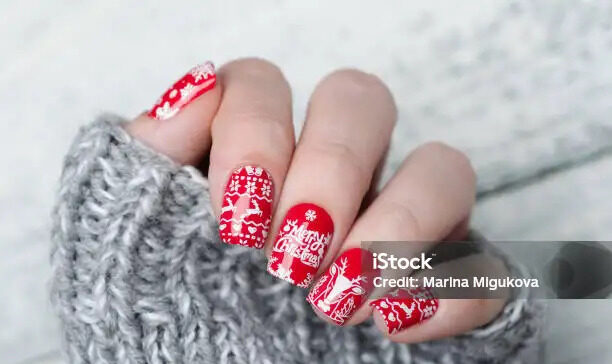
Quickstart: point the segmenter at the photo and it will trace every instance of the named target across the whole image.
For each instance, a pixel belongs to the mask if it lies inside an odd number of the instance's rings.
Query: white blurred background
[[[394,140],[391,167],[420,142],[437,138],[468,152],[479,174],[479,200],[473,223],[493,240],[612,239],[612,3],[588,1],[451,1],[295,1],[171,2],[0,0],[0,228],[0,363],[60,363],[58,328],[47,302],[49,217],[63,155],[77,128],[104,110],[132,116],[151,106],[166,86],[192,65],[210,58],[218,64],[240,56],[262,56],[280,65],[293,88],[296,125],[300,125],[309,93],[321,77],[338,67],[358,67],[381,76],[394,93],[401,114]],[[547,334],[547,356],[550,363],[611,363],[612,301],[568,301],[553,303]]]

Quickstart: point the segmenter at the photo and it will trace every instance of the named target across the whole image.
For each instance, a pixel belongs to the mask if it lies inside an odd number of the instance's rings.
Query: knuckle
[[[278,66],[271,62],[267,60],[260,58],[250,57],[252,58],[243,58],[230,62],[227,67],[235,69],[243,75],[250,75],[256,77],[279,77],[284,79],[283,73]]]
[[[421,236],[421,231],[422,229],[421,224],[417,216],[411,208],[406,204],[390,200],[384,202],[382,210],[383,217],[382,218],[388,225],[390,229],[396,229],[396,231],[391,232],[392,236],[403,236],[402,240],[409,240]]]
[[[435,154],[443,156],[454,155],[463,155],[463,153],[456,149],[443,142],[439,141],[431,141],[424,144],[417,148],[417,151],[420,151],[431,154]]]
[[[471,309],[475,322],[478,326],[483,325],[490,321],[492,317],[496,307],[496,300],[487,299],[483,298],[472,299],[470,303],[472,305]]]
[[[475,183],[476,178],[476,174],[470,160],[466,154],[459,150],[441,141],[431,141],[422,145],[415,150],[415,154],[420,153],[427,154],[434,157],[435,159],[447,161],[450,165],[455,167],[459,173],[467,178],[472,184]]]
[[[356,69],[341,69],[333,72],[326,77],[322,82],[322,86],[330,86],[335,89],[339,89],[345,94],[361,96],[362,95],[382,94],[390,97],[390,93],[383,81],[376,76]]]
[[[290,120],[264,108],[260,108],[255,110],[246,110],[233,113],[233,128],[230,130],[242,130],[246,136],[257,134],[261,141],[262,145],[274,145],[274,148],[281,151],[287,151],[292,150],[295,143],[295,136],[293,126]]]
[[[376,76],[356,69],[341,69],[333,72],[324,78],[319,84],[313,94],[313,100],[327,100],[323,103],[329,104],[331,102],[339,104],[343,107],[351,110],[355,113],[362,112],[369,115],[366,119],[378,122],[387,123],[391,125],[395,124],[397,117],[397,108],[393,97],[390,91],[383,81]]]
[[[336,141],[326,141],[318,144],[315,148],[316,153],[320,154],[320,158],[328,158],[333,160],[333,165],[337,165],[344,175],[348,175],[351,180],[364,181],[368,180],[368,174],[364,163],[357,153],[348,145],[342,142]]]

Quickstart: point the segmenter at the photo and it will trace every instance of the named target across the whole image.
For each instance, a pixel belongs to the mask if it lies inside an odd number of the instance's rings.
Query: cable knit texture
[[[306,291],[275,279],[265,272],[265,258],[261,251],[219,244],[215,219],[211,211],[207,180],[194,168],[180,166],[133,140],[120,126],[121,118],[105,115],[80,131],[66,158],[54,215],[52,263],[54,269],[52,297],[61,321],[67,359],[72,363],[407,363],[537,362],[541,306],[523,297],[513,299],[494,322],[469,334],[445,340],[413,345],[395,344],[384,338],[369,321],[356,327],[340,328],[325,323],[316,317],[305,300]]]

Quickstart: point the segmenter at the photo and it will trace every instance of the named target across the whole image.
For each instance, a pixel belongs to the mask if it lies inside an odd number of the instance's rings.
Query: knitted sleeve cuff
[[[208,311],[206,298],[196,299],[198,279],[188,268],[196,267],[197,246],[211,246],[216,227],[210,208],[207,181],[193,168],[180,166],[136,141],[120,126],[124,119],[111,115],[104,115],[79,131],[65,158],[56,205],[53,213],[52,298],[61,320],[66,352],[70,363],[151,363],[174,362],[202,362],[204,353],[212,347],[206,326],[202,319]]]
[[[339,328],[325,323],[316,317],[306,303],[304,290],[278,281],[266,274],[265,259],[260,251],[218,244],[216,222],[210,207],[207,180],[194,168],[180,166],[134,140],[119,125],[123,119],[110,115],[105,115],[80,131],[66,156],[53,218],[52,281],[52,298],[61,321],[67,359],[73,363],[350,363],[364,362],[371,363],[479,362],[503,362],[508,357],[533,363],[541,308],[527,297],[517,297],[507,304],[502,314],[492,323],[468,334],[445,340],[413,345],[394,344],[379,334],[370,321],[355,327]]]

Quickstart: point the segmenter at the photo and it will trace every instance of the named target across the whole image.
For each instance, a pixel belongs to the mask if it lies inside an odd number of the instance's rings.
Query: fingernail
[[[147,114],[147,116],[160,120],[165,120],[172,117],[191,102],[214,87],[216,82],[216,78],[214,66],[211,62],[206,62],[194,67],[168,89],[165,92]]]
[[[328,249],[334,230],[333,222],[330,216],[323,208],[311,203],[302,203],[292,207],[287,213],[280,228],[267,268],[268,272],[276,277],[303,288],[308,288]]]
[[[400,289],[393,292],[389,296],[374,300],[369,305],[377,309],[383,318],[389,334],[394,334],[431,318],[437,310],[439,305],[439,300],[435,298],[432,291],[426,288],[416,288],[412,289]]]
[[[379,272],[372,267],[372,255],[369,251],[358,248],[348,250],[338,257],[326,272],[317,282],[309,293],[307,300],[319,311],[328,317],[338,325],[343,325],[365,301],[374,287],[373,280]]]
[[[257,166],[247,165],[234,170],[227,183],[224,194],[220,218],[219,230],[222,241],[229,244],[239,245],[261,249],[267,236],[269,226],[274,193],[272,180],[270,174],[262,168]]]

